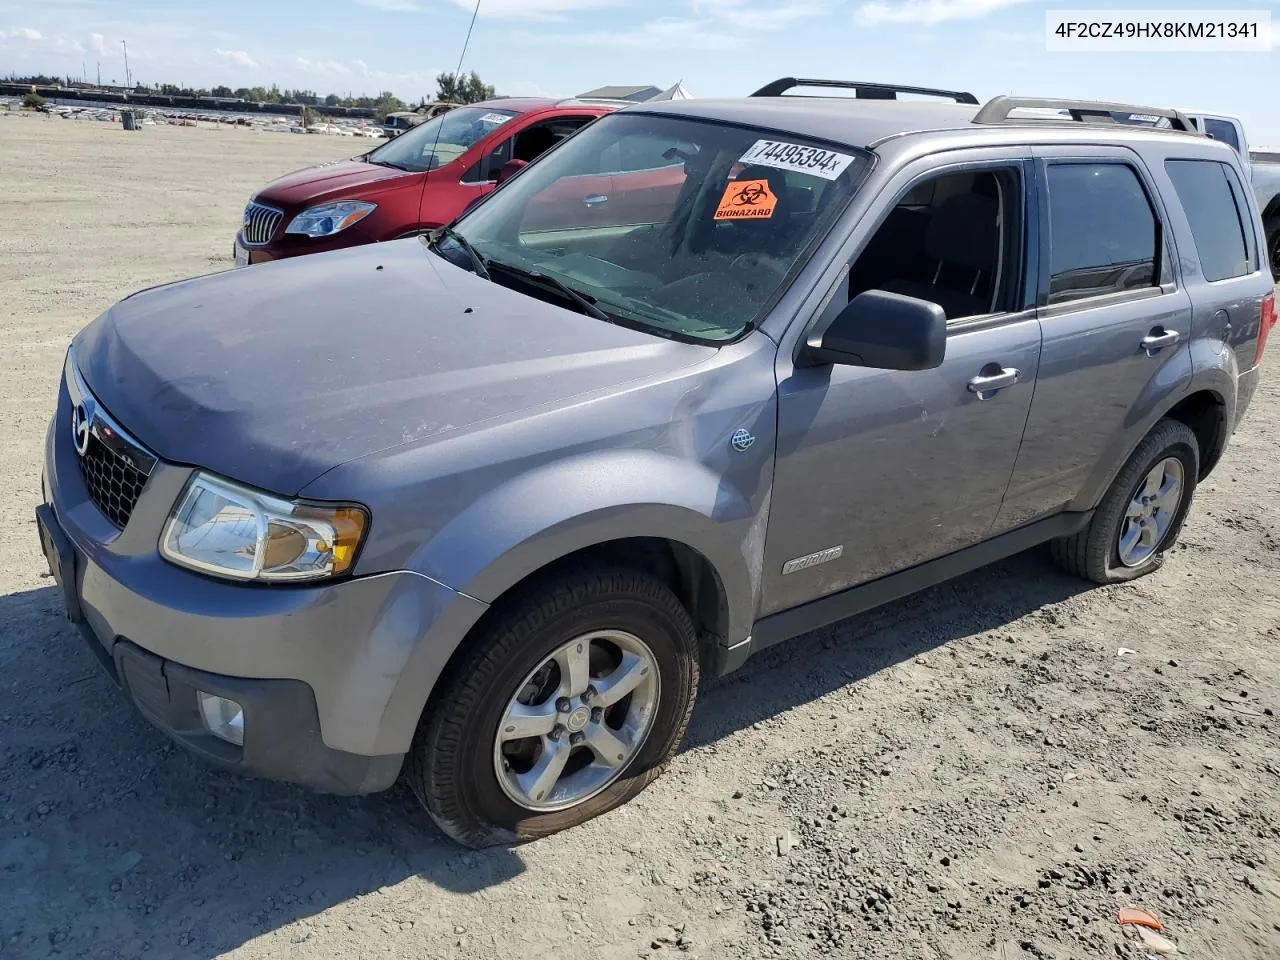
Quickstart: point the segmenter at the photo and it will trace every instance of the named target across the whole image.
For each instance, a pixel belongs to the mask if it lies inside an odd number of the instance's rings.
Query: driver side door
[[[855,366],[796,366],[792,349],[778,351],[778,433],[775,474],[766,547],[761,616],[792,608],[975,544],[990,536],[1023,438],[1039,361],[1041,334],[1034,310],[1032,270],[1035,207],[1028,189],[1034,175],[1028,158],[1004,149],[962,152],[940,169],[935,158],[910,165],[885,187],[883,206],[867,216],[879,225],[854,257],[842,285],[820,315],[841,309],[863,289],[883,289],[943,304],[948,320],[945,358],[939,368],[917,371],[882,370]],[[922,207],[910,205],[923,186],[932,199]],[[973,252],[993,243],[994,263]]]

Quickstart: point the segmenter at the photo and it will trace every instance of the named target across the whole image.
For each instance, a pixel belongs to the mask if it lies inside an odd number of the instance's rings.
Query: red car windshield
[[[371,152],[367,157],[370,162],[405,170],[419,172],[435,169],[456,159],[481,140],[519,114],[515,111],[476,106],[456,108],[423,123]]]

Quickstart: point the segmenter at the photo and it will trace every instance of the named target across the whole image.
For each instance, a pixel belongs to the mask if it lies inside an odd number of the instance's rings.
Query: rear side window
[[[1214,281],[1243,276],[1252,272],[1250,249],[1237,194],[1232,184],[1233,175],[1227,165],[1214,161],[1188,160],[1168,160],[1166,169],[1188,219],[1205,280]]]
[[[1204,132],[1215,139],[1226,143],[1239,152],[1241,147],[1234,125],[1228,122],[1219,119],[1205,118],[1204,125]]]
[[[1047,175],[1049,202],[1050,273],[1048,300],[1051,304],[1157,286],[1160,225],[1137,173],[1127,163],[1070,163],[1050,163]]]

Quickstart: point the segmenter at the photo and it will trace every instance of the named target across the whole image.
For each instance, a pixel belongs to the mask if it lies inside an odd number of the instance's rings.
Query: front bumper
[[[285,234],[281,232],[266,244],[252,245],[245,243],[242,235],[237,232],[234,247],[246,251],[249,265],[269,262],[303,255],[333,251],[371,243],[383,238],[371,236],[357,225],[329,237],[314,238],[296,234]]]
[[[251,775],[295,782],[333,793],[371,792],[393,783],[432,685],[454,647],[486,607],[434,581],[410,572],[387,573],[317,585],[274,587],[224,582],[178,568],[159,557],[156,547],[162,523],[191,470],[161,461],[152,473],[123,531],[115,528],[89,499],[69,431],[54,428],[71,420],[65,386],[46,440],[45,501],[36,511],[43,547],[66,598],[68,614],[79,621],[91,649],[144,715],[183,746],[219,765]],[[195,689],[236,700],[245,712],[244,748],[220,741],[205,731],[195,704]]]
[[[87,566],[63,530],[51,505],[37,507],[37,523],[49,566],[64,593],[68,617],[77,623],[88,648],[140,713],[177,743],[215,765],[241,774],[298,783],[326,793],[359,794],[379,791],[393,785],[402,765],[403,754],[368,756],[329,747],[324,741],[315,694],[309,684],[297,679],[235,677],[199,670],[149,652],[106,625],[99,606],[80,598]],[[244,715],[244,742],[241,747],[212,736],[201,719],[196,691],[225,697],[239,703]]]

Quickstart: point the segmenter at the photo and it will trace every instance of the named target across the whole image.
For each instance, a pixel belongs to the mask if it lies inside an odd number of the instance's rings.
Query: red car
[[[237,266],[413,235],[449,223],[478,198],[493,190],[500,170],[512,160],[529,162],[581,127],[624,104],[595,101],[516,98],[493,100],[445,112],[362,156],[297,171],[268,184],[248,203],[234,249]]]

